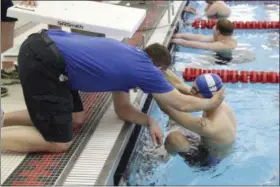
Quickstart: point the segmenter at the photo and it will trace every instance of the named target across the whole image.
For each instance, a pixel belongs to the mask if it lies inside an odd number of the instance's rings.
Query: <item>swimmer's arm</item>
[[[191,123],[184,123],[180,125],[184,127],[186,127],[185,128],[198,134],[202,136],[207,137],[211,136],[212,133],[213,135],[213,122],[206,118],[201,117],[199,118],[195,118],[191,116],[188,114],[190,117],[190,119],[189,119]]]
[[[211,51],[219,52],[223,50],[225,50],[225,46],[219,42],[209,43],[202,42],[190,41],[179,39],[173,39],[173,42],[179,45],[181,45],[185,47],[188,47],[200,49],[213,50]]]
[[[176,33],[178,34],[174,34],[173,39],[183,39],[193,41],[209,42],[213,42],[214,40],[213,36],[207,36],[198,34],[186,33]]]
[[[173,72],[171,70],[167,69],[164,73],[165,76],[168,81],[178,90],[182,93],[188,95],[190,95],[191,89],[191,87],[183,82],[184,81],[181,81],[177,75]]]
[[[173,120],[177,122],[180,125],[185,128],[202,136],[204,136],[206,137],[212,134],[213,130],[213,123],[209,119],[201,117],[194,117],[189,114],[181,112],[178,113],[178,111],[172,111],[176,113],[175,115],[173,114],[171,114]]]
[[[194,117],[189,114],[188,113],[179,111],[162,104],[161,102],[157,101],[157,103],[161,110],[169,116],[169,118],[173,120],[178,124],[187,129],[199,134],[203,136],[207,136],[211,131],[211,129],[213,126],[211,121],[206,118],[198,117]]]
[[[211,99],[204,99],[188,95],[184,95],[180,93],[177,89],[173,89],[172,91],[165,93],[159,93],[161,94],[156,93],[152,94],[154,98],[163,104],[168,106],[174,109],[184,112],[189,112],[202,111],[211,109],[220,105],[224,98],[224,89],[222,89],[215,94]]]

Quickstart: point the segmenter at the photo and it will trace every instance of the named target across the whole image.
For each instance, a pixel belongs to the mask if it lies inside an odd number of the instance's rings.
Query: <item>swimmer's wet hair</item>
[[[158,43],[154,43],[146,47],[144,50],[148,55],[151,59],[155,66],[160,67],[164,67],[168,68],[171,64],[171,55],[168,49],[164,46]]]
[[[218,20],[216,25],[216,29],[220,31],[221,34],[225,36],[229,36],[233,34],[234,26],[231,21],[230,21],[227,19],[223,18]]]

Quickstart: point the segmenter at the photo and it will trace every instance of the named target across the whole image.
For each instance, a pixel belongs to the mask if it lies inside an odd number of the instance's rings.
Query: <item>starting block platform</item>
[[[18,4],[8,9],[7,14],[8,16],[40,23],[54,25],[71,28],[75,30],[106,34],[104,36],[114,36],[124,38],[132,38],[132,37],[143,22],[146,16],[146,10],[138,8],[115,5],[104,3],[89,1],[37,1],[37,6],[33,8],[23,6]],[[15,45],[14,47],[4,52],[1,56],[2,61],[17,61],[18,52],[19,52],[20,45]]]
[[[35,22],[66,27],[74,29],[87,31],[91,32],[100,33],[107,35],[114,36],[120,36],[126,38],[131,38],[146,17],[146,11],[147,10],[143,9],[121,6],[105,3],[96,2],[90,1],[37,1],[37,6],[33,8],[22,6],[24,5],[15,5],[8,9],[7,16],[16,18],[21,19],[29,20]]]

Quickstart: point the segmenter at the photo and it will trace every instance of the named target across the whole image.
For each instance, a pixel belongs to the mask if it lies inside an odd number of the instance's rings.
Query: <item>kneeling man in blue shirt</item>
[[[70,147],[73,137],[72,126],[83,123],[84,119],[83,105],[77,91],[90,92],[112,92],[115,111],[120,119],[136,124],[141,124],[149,128],[152,139],[155,144],[162,144],[162,131],[153,118],[140,111],[130,103],[129,90],[135,88],[140,88],[143,92],[152,94],[156,101],[180,111],[190,112],[194,111],[207,110],[220,105],[224,98],[224,91],[219,91],[212,99],[204,99],[180,94],[165,78],[163,73],[171,64],[171,56],[167,48],[157,43],[151,45],[142,50],[136,47],[128,45],[113,39],[85,36],[58,30],[44,30],[39,33],[34,33],[25,40],[21,46],[18,58],[19,73],[27,110],[9,113],[5,115],[4,124],[1,130],[2,150],[21,152],[64,152]]]

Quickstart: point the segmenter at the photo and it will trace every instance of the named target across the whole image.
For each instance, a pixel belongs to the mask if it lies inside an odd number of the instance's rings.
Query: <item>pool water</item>
[[[244,70],[271,71],[279,71],[279,31],[271,30],[235,30],[234,37],[238,43],[237,51],[233,53],[233,57],[236,62],[226,66],[221,66],[210,62],[214,62],[214,52],[205,50],[186,48],[179,46],[176,47],[176,51],[174,52],[175,66],[178,71],[182,72],[187,66],[201,68],[229,69]],[[184,28],[181,32],[189,32],[199,34],[208,35],[212,35],[212,30],[201,30],[189,28]]]
[[[238,46],[233,56],[234,59],[232,65],[223,66],[217,65],[213,62],[217,59],[213,58],[214,52],[204,50],[185,48],[181,46],[177,46],[174,56],[176,70],[181,73],[187,67],[207,68],[224,69],[248,70],[267,71],[279,71],[279,29],[264,30],[240,29],[234,30],[234,38],[238,41]],[[229,19],[237,21],[241,20],[244,21],[279,21],[279,5],[278,1],[271,1],[272,4],[266,4],[265,1],[250,2],[246,1],[240,2],[227,2],[232,9],[232,13]],[[180,23],[180,32],[187,33],[191,33],[207,35],[212,35],[213,31],[210,29],[196,29],[192,28],[191,24],[194,20],[199,18],[206,19],[200,14],[196,15],[186,14],[187,21]],[[197,12],[203,13],[206,5],[205,1],[190,1],[191,6],[197,9]]]
[[[166,153],[162,148],[156,149],[152,146],[151,139],[147,129],[142,129],[131,157],[126,172],[126,184],[129,185],[279,185],[279,84],[238,84],[225,84],[226,90],[226,96],[225,101],[230,104],[236,116],[238,128],[237,131],[237,138],[233,152],[215,167],[205,170],[198,168],[190,168],[180,156],[166,157]],[[177,46],[174,54],[175,64],[175,69],[180,76],[185,67],[190,66],[195,67],[246,70],[271,71],[279,71],[279,31],[271,30],[236,30],[235,37],[239,43],[239,47],[249,49],[255,56],[255,60],[248,63],[239,64],[235,64],[228,66],[221,66],[205,63],[211,57],[212,53],[204,50],[188,49]],[[244,2],[234,2],[229,5],[243,11],[241,7],[247,7],[249,11],[244,10],[242,15],[250,20],[271,20],[276,11],[265,11],[265,6],[263,2],[252,3]],[[154,101],[149,112],[150,116],[157,120],[166,137],[168,117],[160,111],[159,108]],[[185,26],[183,22],[180,32],[187,32],[207,34],[212,34],[211,30],[198,30]],[[190,2],[196,5],[196,8],[203,10],[203,2]],[[201,115],[201,112],[191,114],[195,116]],[[280,5],[276,4],[273,8]]]
[[[233,153],[221,162],[218,166],[207,171],[203,171],[198,168],[190,168],[180,156],[171,157],[165,162],[158,152],[152,151],[151,142],[147,130],[143,129],[132,160],[128,168],[128,184],[133,185],[227,185],[258,185],[262,184],[279,185],[279,85],[271,84],[226,84],[226,97],[225,101],[231,105],[236,117],[238,126],[237,139]],[[168,117],[162,113],[156,104],[154,104],[149,114],[156,119],[166,134]],[[199,111],[193,116],[202,115]]]

